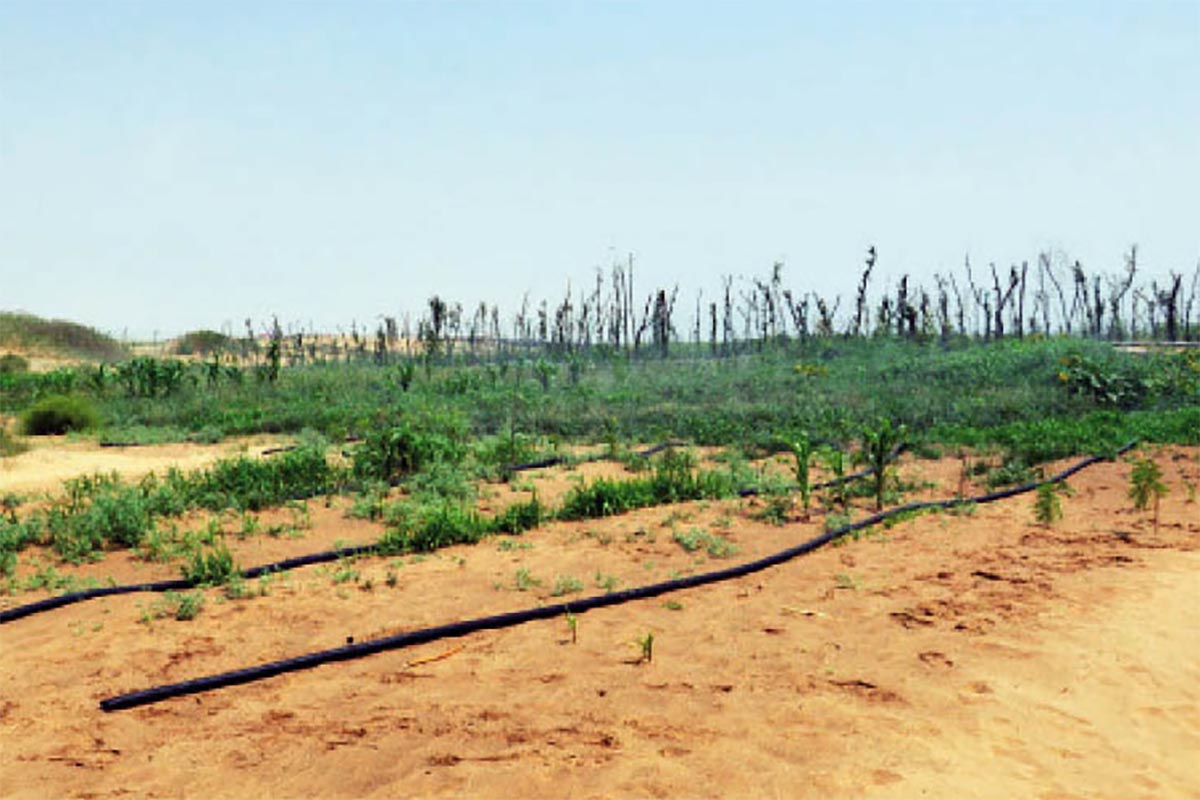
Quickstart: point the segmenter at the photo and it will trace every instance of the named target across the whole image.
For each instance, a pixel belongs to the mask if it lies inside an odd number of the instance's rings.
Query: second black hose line
[[[156,593],[185,590],[195,588],[204,584],[184,578],[170,580],[95,588],[68,593],[0,611],[0,625],[35,614],[48,611],[76,603],[99,598],[134,593]],[[378,546],[373,544],[348,547],[295,557],[242,570],[239,574],[246,579],[253,579],[265,575],[316,564],[332,562],[341,559],[377,553]]]
[[[1089,466],[1108,459],[1101,456],[1090,456],[1061,472],[1047,478],[975,497],[913,502],[877,513],[860,521],[846,525],[760,559],[732,567],[582,599],[574,602],[543,606],[471,619],[306,654],[291,658],[171,684],[166,684],[103,699],[99,708],[108,712],[132,708],[174,698],[252,682],[292,672],[449,638],[458,638],[480,631],[512,627],[532,621],[552,618],[659,596],[667,593],[746,576],[803,556],[855,531],[873,526],[895,516],[927,510],[990,503],[1032,491],[1043,485],[1061,482]],[[1133,448],[1133,442],[1117,451],[1118,455]]]

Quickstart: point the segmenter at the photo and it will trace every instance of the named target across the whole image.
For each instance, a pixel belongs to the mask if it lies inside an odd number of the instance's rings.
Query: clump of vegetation
[[[738,552],[737,547],[728,540],[718,534],[714,534],[699,528],[693,528],[685,533],[674,533],[673,540],[689,553],[704,549],[712,558],[725,558],[734,555]]]
[[[1056,483],[1044,483],[1038,487],[1034,504],[1034,515],[1037,522],[1045,527],[1049,527],[1063,518],[1063,514],[1059,495],[1068,492],[1066,485],[1060,481]]]
[[[541,580],[534,578],[528,569],[521,568],[516,571],[514,579],[514,585],[517,590],[522,592],[529,591],[541,585]]]
[[[812,453],[812,445],[806,432],[801,432],[796,438],[789,443],[794,460],[794,465],[793,469],[801,495],[802,511],[805,520],[807,520],[809,513],[811,489],[810,480],[810,464]]]
[[[232,338],[222,333],[206,329],[202,329],[183,334],[174,343],[171,349],[175,354],[184,356],[195,355],[205,356],[230,350],[234,342]]]
[[[178,621],[189,621],[196,618],[202,610],[204,603],[204,595],[200,591],[184,593],[169,591],[142,613],[141,622],[148,624],[153,620],[171,616]]]
[[[198,550],[193,553],[189,561],[182,566],[182,574],[185,579],[197,586],[213,586],[227,583],[240,573],[233,556],[226,546],[222,544],[205,550]]]
[[[715,499],[731,496],[737,489],[727,473],[712,471],[694,472],[694,459],[686,452],[669,450],[657,461],[650,476],[623,481],[600,478],[588,484],[575,487],[566,497],[558,513],[559,518],[569,520],[605,517],[649,506],[703,499]]]
[[[75,431],[85,431],[98,427],[100,421],[99,414],[87,399],[79,396],[51,395],[37,401],[21,415],[21,429],[27,435],[60,435]]]
[[[874,425],[863,430],[861,440],[861,449],[858,455],[859,460],[871,468],[872,472],[869,479],[873,489],[876,511],[882,511],[890,461],[896,448],[903,443],[908,430],[903,424],[895,426],[890,419],[882,418]]]
[[[7,353],[0,357],[0,374],[8,374],[23,373],[29,371],[29,363],[27,359],[17,354]]]
[[[779,526],[785,525],[794,503],[790,493],[776,492],[765,493],[765,501],[762,507],[753,514],[754,518]]]
[[[581,592],[584,587],[583,581],[571,576],[559,576],[556,581],[550,596],[558,597]]]
[[[436,463],[455,465],[461,464],[466,454],[465,428],[460,420],[453,416],[439,415],[418,421],[406,419],[399,424],[371,432],[355,452],[353,462],[353,474],[356,479],[392,483],[427,468]]]

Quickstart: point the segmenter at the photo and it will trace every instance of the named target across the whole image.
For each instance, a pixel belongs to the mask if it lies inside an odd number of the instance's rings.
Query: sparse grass
[[[685,533],[676,533],[673,537],[674,541],[689,553],[703,549],[710,556],[714,558],[725,558],[734,555],[738,552],[737,547],[720,535],[711,533],[699,528],[692,528]]]
[[[514,585],[517,590],[523,592],[532,590],[541,585],[541,581],[533,577],[527,568],[521,568],[516,571],[514,578]]]
[[[616,576],[612,575],[605,575],[598,571],[595,575],[594,580],[596,587],[603,590],[607,593],[612,593],[619,587],[620,583]]]
[[[576,578],[569,576],[559,576],[556,581],[550,596],[557,597],[578,593],[583,590],[584,586],[583,582]]]

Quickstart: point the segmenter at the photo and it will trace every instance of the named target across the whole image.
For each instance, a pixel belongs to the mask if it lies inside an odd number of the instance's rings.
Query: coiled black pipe
[[[593,596],[574,602],[544,606],[462,621],[311,653],[292,658],[114,696],[101,700],[100,708],[107,712],[132,708],[168,699],[256,681],[282,674],[448,638],[456,638],[480,631],[512,627],[532,621],[579,613],[745,576],[786,562],[814,551],[845,535],[880,523],[893,516],[930,509],[941,509],[970,504],[985,504],[1035,490],[1041,485],[1061,482],[1092,464],[1109,459],[1102,456],[1092,456],[1051,477],[976,497],[908,503],[820,535],[800,544],[754,561],[728,568],[607,594]],[[1133,442],[1117,451],[1118,455],[1132,448]]]
[[[133,593],[177,591],[193,588],[199,584],[185,579],[175,579],[154,582],[88,589],[69,593],[0,611],[0,624],[4,624],[18,619],[96,598]],[[246,569],[241,572],[242,578],[253,579],[263,575],[346,558],[373,554],[376,550],[376,545],[361,545],[300,556]],[[812,485],[813,490],[825,488],[864,477],[872,473],[874,468],[868,468],[841,478]],[[638,454],[648,456],[670,447],[681,446],[680,442],[664,442]],[[758,488],[743,488],[737,492],[742,497],[758,495]],[[898,456],[907,446],[902,444],[892,451],[889,461]]]

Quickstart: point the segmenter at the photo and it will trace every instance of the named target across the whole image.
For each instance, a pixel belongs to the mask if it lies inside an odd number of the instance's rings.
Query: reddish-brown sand
[[[762,556],[813,535],[822,519],[773,526],[755,519],[756,501],[692,503],[542,530],[419,558],[375,559],[303,569],[274,580],[264,596],[229,601],[212,589],[197,619],[140,621],[158,598],[135,595],[92,601],[0,626],[0,795],[7,797],[427,797],[804,797],[1200,798],[1200,550],[1200,510],[1184,483],[1200,484],[1200,452],[1170,448],[1157,455],[1171,492],[1163,501],[1157,533],[1149,516],[1129,509],[1127,463],[1102,463],[1073,478],[1060,524],[1035,525],[1029,495],[977,508],[973,514],[924,516],[739,580],[579,615],[575,643],[564,618],[472,635],[122,712],[103,713],[97,703],[106,696],[420,627],[547,602],[559,577],[576,577],[590,594],[611,575],[623,588]],[[377,537],[382,529],[312,501],[310,529],[301,537],[228,537],[243,566]],[[127,580],[174,576],[178,570],[113,553],[97,564],[59,571]],[[906,461],[901,474],[936,482],[919,497],[951,496],[959,485],[957,463]],[[728,560],[683,551],[671,535],[694,528],[725,534],[740,550]],[[569,486],[571,472],[547,471],[531,479],[547,498]],[[636,640],[654,633],[652,661],[640,662]],[[484,505],[501,506],[513,493],[491,486]],[[4,608],[41,595],[29,593],[0,599]],[[518,569],[540,584],[518,590]],[[587,474],[620,468],[589,464]],[[262,526],[289,515],[273,511]]]

